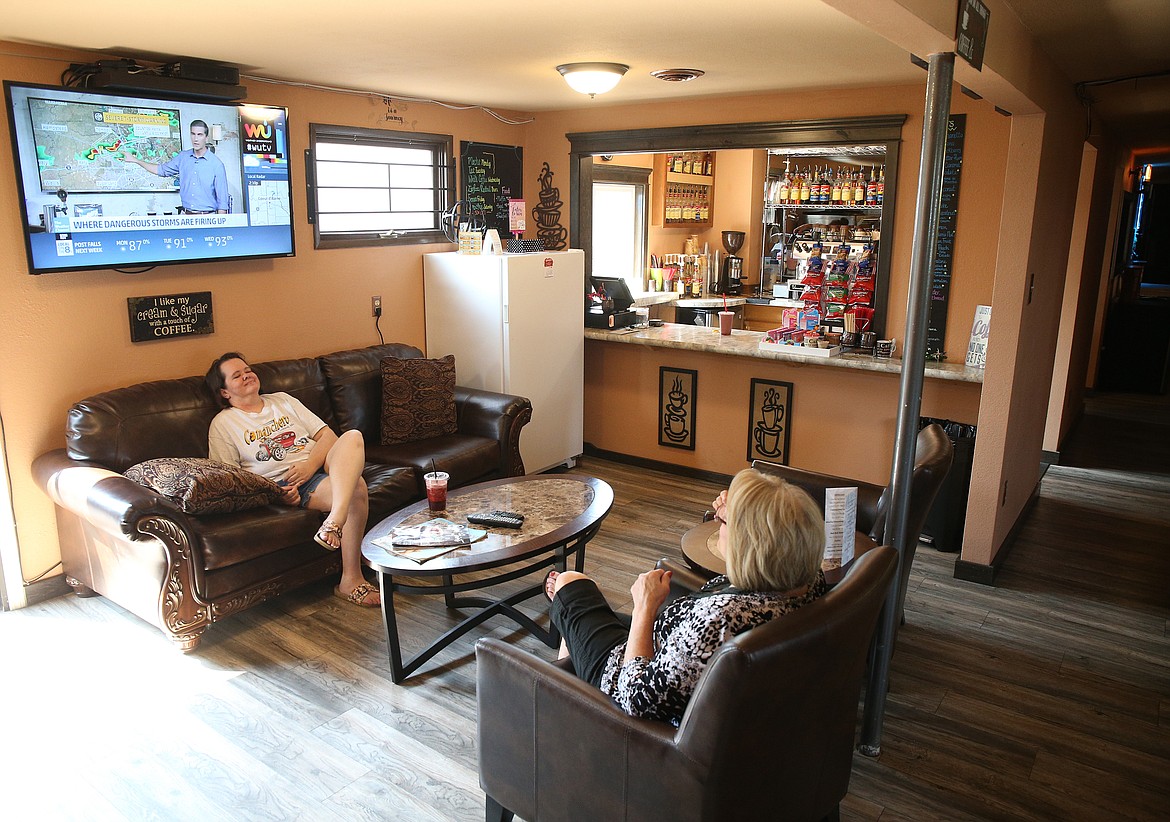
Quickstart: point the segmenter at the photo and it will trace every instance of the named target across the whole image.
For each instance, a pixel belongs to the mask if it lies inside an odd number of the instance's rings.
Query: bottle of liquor
[[[830,200],[831,204],[836,205],[840,205],[842,196],[842,180],[839,168],[833,178],[833,182],[831,187]]]
[[[791,179],[787,170],[786,169],[784,176],[780,182],[779,185],[778,195],[775,201],[781,204],[788,204],[789,192],[791,185]]]
[[[863,172],[859,171],[854,175],[853,184],[853,204],[856,206],[864,205],[865,195],[865,189],[864,176]]]
[[[820,181],[819,203],[824,205],[829,204],[831,196],[831,185],[828,166],[826,165],[822,171]]]
[[[811,172],[806,171],[805,175],[801,178],[800,197],[800,204],[809,204],[811,197]]]
[[[703,222],[708,222],[710,219],[709,194],[709,189],[703,188],[701,192],[700,201],[700,212],[699,219]]]
[[[673,158],[673,166],[672,171],[675,173],[683,173],[683,157],[681,153],[676,153]]]
[[[871,207],[877,205],[877,183],[876,170],[872,165],[870,175],[865,188],[865,205]]]
[[[884,163],[881,167],[877,184],[877,204],[880,205],[883,203],[884,197],[885,177],[884,170]]]

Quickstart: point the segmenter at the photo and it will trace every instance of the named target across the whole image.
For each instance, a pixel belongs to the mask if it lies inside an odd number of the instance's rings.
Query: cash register
[[[612,329],[631,327],[638,322],[638,314],[631,309],[634,299],[624,279],[613,277],[590,277],[594,293],[590,295],[585,314],[585,327]]]

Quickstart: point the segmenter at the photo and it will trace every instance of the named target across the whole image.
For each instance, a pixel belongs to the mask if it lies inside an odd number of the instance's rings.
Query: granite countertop
[[[696,351],[733,356],[770,359],[821,367],[839,368],[897,374],[901,372],[902,360],[898,358],[875,358],[869,355],[848,353],[832,357],[823,357],[800,354],[797,346],[776,346],[775,350],[761,350],[759,346],[764,333],[737,329],[729,336],[720,335],[718,329],[671,323],[658,327],[612,330],[585,328],[585,339],[644,346]],[[972,383],[983,383],[983,369],[970,368],[960,363],[926,363],[925,378]]]
[[[674,292],[633,292],[634,300],[632,307],[647,307],[653,305],[674,302],[678,300],[678,294]]]
[[[743,297],[731,297],[725,298],[721,296],[715,296],[704,298],[694,298],[680,299],[676,302],[679,307],[692,308],[722,308],[725,304],[729,307],[740,306],[746,304],[747,300]]]

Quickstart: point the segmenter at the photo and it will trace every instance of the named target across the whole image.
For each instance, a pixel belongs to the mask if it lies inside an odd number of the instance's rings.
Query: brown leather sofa
[[[65,579],[80,596],[101,594],[157,626],[185,651],[195,649],[208,625],[279,594],[339,571],[340,557],[313,542],[322,514],[277,504],[229,514],[189,516],[168,499],[121,475],[128,467],[158,457],[207,457],[207,429],[219,408],[200,376],[143,383],[106,392],[77,402],[68,413],[65,448],[43,454],[33,462],[34,476],[55,503]],[[409,345],[389,344],[308,358],[252,364],[266,393],[287,391],[338,431],[360,429],[367,445],[367,464],[363,474],[369,489],[371,526],[402,507],[426,496],[422,476],[433,461],[450,474],[453,487],[525,473],[518,448],[521,429],[531,418],[531,403],[525,398],[457,386],[455,393],[458,433],[394,446],[380,446],[381,358],[421,357],[423,352]]]

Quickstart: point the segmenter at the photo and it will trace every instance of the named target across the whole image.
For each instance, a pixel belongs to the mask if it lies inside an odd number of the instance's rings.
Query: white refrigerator
[[[537,473],[562,464],[572,467],[583,450],[584,260],[582,250],[520,254],[463,255],[452,252],[424,254],[424,289],[427,357],[437,358],[454,353],[458,385],[524,396],[532,400],[532,421],[522,429],[520,443],[526,473]]]

